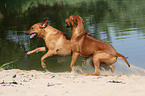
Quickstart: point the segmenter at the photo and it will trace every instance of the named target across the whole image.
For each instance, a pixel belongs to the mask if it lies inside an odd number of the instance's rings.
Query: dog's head
[[[37,23],[32,26],[31,27],[27,32],[27,34],[30,34],[31,35],[30,38],[38,37],[42,37],[44,31],[44,27],[45,29],[47,27],[47,23],[48,19],[46,17],[46,19],[41,22],[42,23]]]
[[[67,22],[66,27],[71,27],[71,28],[75,27],[75,29],[78,25],[79,24],[83,24],[85,22],[83,20],[80,16],[72,15],[70,17],[65,19],[66,24]]]

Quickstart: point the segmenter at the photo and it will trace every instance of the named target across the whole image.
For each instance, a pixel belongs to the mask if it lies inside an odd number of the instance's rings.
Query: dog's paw
[[[45,63],[41,63],[42,67],[42,68],[46,70],[46,64]]]
[[[85,73],[82,75],[89,75],[89,73]]]
[[[27,54],[28,55],[32,54],[32,52],[30,51],[28,51]]]
[[[99,76],[101,74],[93,73],[84,73],[84,75],[90,75]]]

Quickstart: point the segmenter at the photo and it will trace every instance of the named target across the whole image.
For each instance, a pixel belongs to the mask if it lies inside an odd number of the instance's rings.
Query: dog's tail
[[[123,59],[126,63],[128,66],[129,68],[130,66],[130,65],[126,59],[129,57],[124,57],[124,56],[118,53],[117,52],[117,56],[119,59]]]

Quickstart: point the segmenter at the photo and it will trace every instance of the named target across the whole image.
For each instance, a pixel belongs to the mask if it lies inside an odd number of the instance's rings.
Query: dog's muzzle
[[[35,32],[31,34],[30,38],[33,38],[37,36],[39,34]]]
[[[39,33],[35,32],[30,34],[26,33],[24,34],[29,35],[31,35],[30,38],[33,38],[37,36],[38,34]]]

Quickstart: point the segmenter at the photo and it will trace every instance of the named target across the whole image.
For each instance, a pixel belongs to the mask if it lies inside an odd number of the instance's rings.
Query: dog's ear
[[[79,17],[82,22],[83,24],[84,22],[84,21],[79,15]]]
[[[40,26],[41,28],[45,28],[47,25],[48,18],[47,18],[41,22]]]
[[[72,16],[72,18],[71,18],[74,23],[74,26],[77,27],[78,23],[77,17],[76,16]]]
[[[82,23],[84,23],[84,21],[81,17]]]

